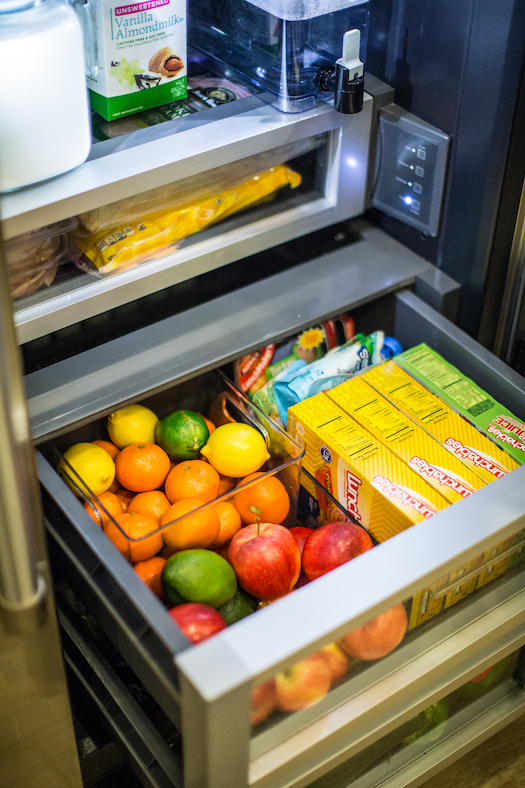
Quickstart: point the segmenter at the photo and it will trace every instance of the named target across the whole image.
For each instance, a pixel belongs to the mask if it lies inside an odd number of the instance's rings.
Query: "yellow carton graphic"
[[[361,378],[357,377],[325,392],[330,399],[376,438],[427,482],[450,503],[455,503],[485,486],[485,482],[476,474],[450,453],[418,425],[412,421]]]
[[[452,454],[473,470],[484,482],[492,482],[519,466],[514,460],[439,399],[428,391],[407,373],[390,360],[365,372],[362,377],[371,386],[434,438]]]
[[[306,449],[303,465],[347,510],[379,543],[448,506],[446,500],[367,431],[346,415],[322,393],[292,406],[288,412],[288,433]]]
[[[390,361],[364,372],[361,379],[369,384],[456,457],[487,483],[499,478],[519,466],[516,462],[437,397],[432,394],[406,372]],[[502,543],[454,572],[445,581],[449,589],[451,583],[458,583],[444,596],[444,608],[450,606],[503,573],[512,562],[511,557],[497,561],[486,568],[488,562],[506,547],[508,543]],[[482,564],[479,574],[474,570]],[[461,583],[463,575],[469,577]]]

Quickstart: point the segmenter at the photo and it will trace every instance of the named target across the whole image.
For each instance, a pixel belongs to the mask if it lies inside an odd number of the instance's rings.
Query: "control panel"
[[[379,109],[378,155],[376,181],[371,202],[375,207],[431,236],[438,234],[450,139],[448,135],[394,104]]]

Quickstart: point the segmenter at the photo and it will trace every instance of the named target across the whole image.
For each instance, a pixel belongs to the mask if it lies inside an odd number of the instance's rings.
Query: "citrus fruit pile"
[[[225,607],[226,622],[232,623],[255,609],[257,601],[238,587],[236,574],[227,558],[228,547],[235,534],[244,526],[259,522],[283,523],[290,510],[290,499],[284,486],[276,476],[267,476],[262,469],[269,457],[265,439],[257,429],[243,423],[230,423],[217,427],[206,416],[190,410],[176,410],[160,420],[150,408],[134,403],[116,410],[107,419],[107,439],[75,444],[68,449],[57,470],[73,491],[84,499],[84,508],[154,593],[169,606],[190,603],[206,604],[216,609]]]

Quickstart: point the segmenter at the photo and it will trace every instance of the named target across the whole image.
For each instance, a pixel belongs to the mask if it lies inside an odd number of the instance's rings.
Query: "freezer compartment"
[[[162,606],[133,576],[133,570],[100,532],[41,455],[38,460],[52,542],[55,546],[57,567],[61,561],[84,602],[138,673],[148,673],[147,686],[182,728],[187,785],[216,785],[217,775],[228,775],[227,786],[250,784],[283,786],[290,778],[302,785],[355,751],[400,716],[399,705],[421,710],[438,685],[442,690],[472,669],[472,675],[490,665],[501,639],[518,647],[525,613],[521,576],[492,584],[467,604],[452,608],[447,617],[417,632],[390,655],[366,668],[352,680],[335,688],[314,707],[288,715],[251,738],[249,720],[251,689],[352,629],[408,598],[421,589],[520,530],[525,524],[525,513],[520,493],[521,468],[325,576],[247,618],[194,648],[185,649],[175,627],[169,627]],[[524,381],[409,292],[404,292],[365,311],[377,325],[377,311],[383,315],[385,328],[408,346],[424,340],[429,343],[522,417]],[[166,365],[165,350],[159,359],[148,358],[153,383],[156,362]],[[145,659],[143,642],[153,646],[155,661]],[[348,739],[349,731],[362,730],[358,739]],[[219,721],[227,717],[232,723],[226,731]],[[365,313],[356,327],[367,330]],[[196,740],[190,733],[197,727],[202,734]],[[128,384],[126,395],[134,398]],[[73,400],[69,412],[76,412]]]

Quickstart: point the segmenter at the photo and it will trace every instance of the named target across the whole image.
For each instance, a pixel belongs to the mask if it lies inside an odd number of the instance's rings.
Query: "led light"
[[[406,205],[411,205],[413,201],[411,196],[405,196],[403,199]]]
[[[347,157],[346,160],[346,162],[349,167],[356,168],[358,165],[357,160],[353,157]]]

